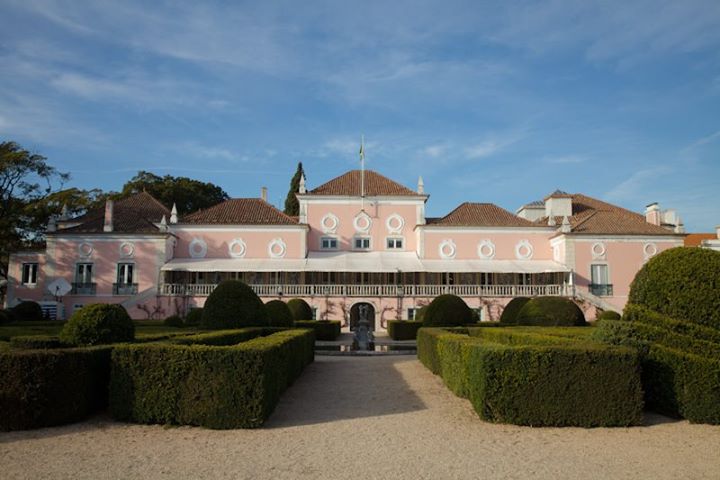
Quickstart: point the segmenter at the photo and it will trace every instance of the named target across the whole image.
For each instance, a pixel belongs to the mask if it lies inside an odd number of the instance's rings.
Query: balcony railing
[[[113,287],[113,295],[136,295],[138,292],[138,284],[135,283],[131,284],[121,283],[119,284],[114,282]]]
[[[613,284],[590,284],[589,289],[590,293],[596,296],[613,296]]]
[[[399,285],[355,285],[343,284],[321,285],[307,285],[287,284],[279,285],[255,284],[250,286],[258,296],[265,297],[287,296],[292,297],[381,297],[433,297],[447,293],[465,297],[506,297],[529,296],[570,296],[574,294],[572,285],[555,284],[551,285]],[[217,285],[213,284],[161,284],[160,295],[175,296],[208,296]]]
[[[73,295],[96,295],[96,283],[72,283],[72,288],[70,294]]]

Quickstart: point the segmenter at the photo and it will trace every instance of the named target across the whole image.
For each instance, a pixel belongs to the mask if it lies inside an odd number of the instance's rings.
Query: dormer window
[[[371,246],[371,241],[370,237],[366,237],[362,236],[364,237],[354,237],[354,249],[357,250],[370,250]]]
[[[338,248],[338,239],[334,237],[322,237],[321,240],[321,249],[324,250],[337,250]]]

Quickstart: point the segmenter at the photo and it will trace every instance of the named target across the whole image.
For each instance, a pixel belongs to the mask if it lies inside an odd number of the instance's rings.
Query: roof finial
[[[569,220],[567,216],[563,216],[563,220],[562,222],[561,229],[560,229],[562,233],[569,233],[571,230],[571,226]]]
[[[172,224],[176,224],[178,221],[178,214],[177,210],[176,203],[173,203],[172,210],[171,209],[170,223]]]
[[[300,179],[298,193],[303,194],[307,193],[306,186],[306,182],[304,172],[302,172]]]
[[[556,221],[554,216],[553,215],[549,215],[548,218],[548,226],[556,226]],[[567,218],[566,216],[565,218]]]
[[[365,190],[364,185],[365,163],[364,138],[364,135],[361,135],[361,144],[359,153],[360,157],[361,167],[361,211],[364,211],[364,204]]]
[[[420,194],[424,194],[424,182],[422,176],[419,176],[417,186],[417,193]]]
[[[68,220],[69,216],[68,208],[66,202],[63,206],[61,211],[59,220],[63,221]]]

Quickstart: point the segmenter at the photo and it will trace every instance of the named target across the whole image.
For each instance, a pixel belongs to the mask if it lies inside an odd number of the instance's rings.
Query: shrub
[[[134,325],[126,310],[120,304],[92,304],[75,311],[61,331],[59,337],[64,342],[76,345],[93,345],[132,341],[134,337]]]
[[[418,334],[418,359],[432,371],[441,376],[448,387],[458,395],[468,398],[481,418],[491,421],[536,426],[624,426],[641,423],[643,406],[638,353],[632,349],[567,339],[561,340],[544,338],[532,339],[526,335],[508,344],[499,337],[491,341],[461,334],[462,330],[457,332],[434,328],[422,328]],[[510,328],[492,329],[476,328],[480,332],[502,331],[503,335],[512,333]]]
[[[293,315],[285,302],[278,300],[273,300],[265,304],[269,319],[269,326],[286,327],[293,327]]]
[[[423,326],[458,326],[473,323],[472,311],[460,297],[449,294],[445,294],[437,297],[428,305],[423,317]]]
[[[107,391],[110,369],[110,354],[112,347],[91,347],[67,349],[15,351],[0,353],[0,430],[7,431],[46,427],[78,421],[107,406]]]
[[[708,327],[695,323],[674,319],[668,316],[653,311],[641,306],[629,304],[625,307],[623,319],[629,322],[638,322],[662,328],[677,333],[690,336],[694,338],[707,340],[716,343],[720,343],[720,330]]]
[[[178,315],[172,315],[164,319],[163,324],[164,326],[171,327],[183,327],[184,323],[183,324],[183,319]]]
[[[43,321],[44,319],[42,309],[38,303],[33,301],[23,301],[12,308],[13,317],[17,321]]]
[[[425,305],[421,307],[415,312],[415,315],[414,320],[416,321],[423,322],[424,316],[428,305]]]
[[[511,300],[504,308],[500,318],[500,323],[509,325],[513,324],[517,324],[517,316],[520,311],[531,298],[525,297],[516,297]]]
[[[249,328],[230,330],[223,330],[184,336],[171,339],[169,343],[184,345],[228,346],[238,344],[252,339],[277,333],[280,329],[264,327],[249,327]]]
[[[14,349],[46,349],[69,348],[73,346],[60,340],[60,338],[56,336],[46,335],[30,335],[26,336],[15,336],[10,339],[10,346]]]
[[[307,321],[295,321],[293,325],[297,328],[309,328],[314,330],[316,339],[322,341],[333,341],[339,337],[341,332],[341,321],[331,321],[327,320],[317,321],[313,320]]]
[[[619,320],[623,317],[617,312],[610,310],[606,310],[608,311],[603,311],[598,314],[596,318],[596,320]]]
[[[192,326],[196,326],[201,324],[202,319],[202,315],[203,309],[201,308],[191,308],[187,314],[184,321],[185,325]]]
[[[560,297],[536,297],[531,299],[521,308],[516,318],[518,325],[542,326],[582,326],[586,324],[583,312],[574,302],[566,298]]]
[[[11,310],[0,310],[0,325],[8,323],[14,321],[14,316]]]
[[[630,287],[629,303],[641,305],[674,318],[697,323],[720,330],[720,253],[708,249],[679,247],[664,251],[648,261],[636,275]]]
[[[260,426],[273,410],[281,394],[313,359],[314,333],[307,330],[284,330],[265,337],[260,337],[232,346],[177,345],[167,344],[123,345],[115,348],[112,357],[112,376],[110,386],[110,410],[113,417],[119,420],[146,423],[197,425],[215,429],[251,428]]]
[[[313,311],[311,307],[307,302],[299,298],[295,298],[288,301],[287,305],[290,310],[295,321],[305,321],[313,319]]]
[[[262,301],[249,286],[238,280],[228,280],[220,283],[209,295],[204,306],[202,316],[202,327],[210,329],[216,329],[239,328],[255,326],[268,326],[267,312]]]
[[[423,326],[421,321],[391,320],[387,321],[387,327],[388,335],[394,340],[415,340],[417,336],[417,330]]]

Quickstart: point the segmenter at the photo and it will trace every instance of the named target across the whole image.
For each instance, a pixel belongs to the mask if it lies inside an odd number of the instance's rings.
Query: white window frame
[[[320,249],[323,250],[338,250],[339,246],[339,241],[337,237],[333,236],[322,236],[320,240]],[[333,242],[336,244],[333,246],[325,246],[325,242]]]
[[[21,284],[25,286],[37,286],[38,270],[38,262],[28,262],[22,264],[21,275]]]
[[[117,264],[116,279],[118,285],[131,285],[136,282],[134,282],[136,274],[136,267],[135,263],[131,262],[121,262]],[[130,278],[127,282],[128,276],[127,267],[131,267]],[[125,273],[124,271],[122,275],[122,282],[120,282],[121,278],[121,270],[124,266]]]
[[[407,318],[410,322],[411,321],[415,320],[415,318],[419,309],[416,307],[410,307],[408,308],[407,309]]]
[[[94,274],[94,264],[91,262],[80,262],[76,263],[75,270],[75,277],[74,275],[75,283],[78,284],[87,285],[92,283],[93,278]],[[82,281],[80,275],[80,266],[84,267],[83,270]],[[90,268],[90,273],[88,277],[87,270],[88,265]]]
[[[405,250],[405,237],[399,236],[388,236],[385,243],[386,245],[386,250],[390,250],[399,251]],[[389,242],[394,242],[395,245],[398,241],[402,244],[399,246],[391,246]]]
[[[603,262],[593,262],[590,266],[590,284],[599,285],[611,285],[612,283],[610,279],[610,269],[608,264]],[[597,283],[593,281],[593,267],[604,267],[606,275],[606,283]]]
[[[360,251],[368,251],[372,250],[372,238],[369,236],[359,235],[353,237],[353,250]],[[366,247],[359,247],[357,246],[357,242],[361,240],[367,240],[368,246]]]

